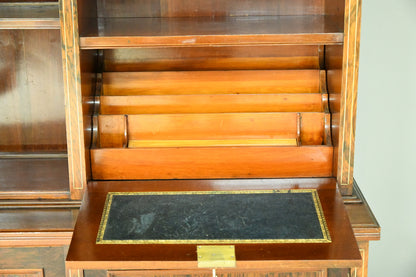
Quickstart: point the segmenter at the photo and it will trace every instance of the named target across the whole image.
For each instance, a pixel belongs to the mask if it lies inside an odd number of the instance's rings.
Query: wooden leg
[[[359,277],[367,277],[368,261],[369,242],[367,241],[359,241],[358,244],[359,248],[362,258],[362,266],[358,268],[357,267],[357,272],[356,276]]]

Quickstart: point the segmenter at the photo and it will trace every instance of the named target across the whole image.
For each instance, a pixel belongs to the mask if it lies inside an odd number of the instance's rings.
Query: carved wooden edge
[[[81,199],[82,195],[87,183],[84,141],[84,137],[81,84],[81,75],[79,55],[80,54],[79,45],[79,37],[77,17],[77,2],[73,0],[61,0],[59,8],[61,27],[62,52],[63,62],[63,74],[65,102],[66,124],[68,158],[69,176],[70,190],[72,199]]]
[[[60,231],[50,232],[44,231],[46,232],[0,232],[0,247],[42,247],[61,246],[65,246],[69,245],[72,237],[73,231]]]
[[[343,194],[351,194],[353,187],[353,168],[355,136],[356,109],[357,103],[357,87],[358,75],[359,57],[361,10],[361,0],[346,0],[345,7],[344,45],[343,56],[343,72],[341,92],[341,98],[339,132],[338,163],[337,181]]]
[[[364,241],[362,242],[373,240],[380,240],[381,228],[377,220],[357,184],[354,179],[353,189],[353,193],[355,200],[351,200],[344,196],[344,203],[350,218],[351,225],[353,229],[354,234],[358,242]],[[371,223],[364,224],[362,223],[355,223],[355,219],[349,212],[348,205],[360,205],[361,209],[361,213],[366,215],[370,219]]]

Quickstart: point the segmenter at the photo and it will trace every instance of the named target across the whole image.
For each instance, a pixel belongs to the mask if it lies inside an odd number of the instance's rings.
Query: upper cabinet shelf
[[[59,7],[57,2],[38,2],[34,3],[0,3],[0,29],[60,29],[59,12]]]
[[[147,17],[139,18],[118,17],[98,18],[98,32],[86,29],[80,37],[81,49],[99,49],[133,47],[154,47],[209,46],[238,45],[287,44],[339,44],[343,42],[343,22],[340,22],[340,18],[335,16],[315,15],[302,15],[298,16],[252,16],[196,17],[157,17],[151,18]]]

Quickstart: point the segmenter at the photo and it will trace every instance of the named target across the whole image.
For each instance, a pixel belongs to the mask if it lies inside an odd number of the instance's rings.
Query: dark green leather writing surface
[[[113,192],[108,194],[96,243],[106,244],[172,243],[327,243],[331,241],[322,210],[316,190],[281,190],[259,191],[245,191],[176,192],[122,193]]]

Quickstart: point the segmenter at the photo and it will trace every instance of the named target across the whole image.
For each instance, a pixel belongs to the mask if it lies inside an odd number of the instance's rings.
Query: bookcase
[[[94,246],[105,195],[110,191],[135,192],[221,190],[295,189],[316,188],[325,199],[324,208],[335,248],[309,245],[265,245],[237,248],[237,257],[251,252],[248,263],[238,262],[237,268],[216,274],[285,276],[291,272],[297,276],[365,276],[369,240],[378,239],[380,228],[353,180],[354,140],[361,4],[359,0],[264,0],[260,1],[112,0],[62,0],[58,2],[26,2],[0,3],[0,29],[2,40],[2,67],[7,78],[1,89],[6,100],[1,102],[1,138],[0,181],[5,184],[0,192],[4,208],[0,216],[7,218],[17,210],[23,221],[31,212],[41,218],[28,228],[19,223],[3,229],[4,251],[11,251],[18,246],[27,246],[14,232],[23,232],[35,252],[52,245],[65,254],[71,238],[80,200],[84,200],[67,259],[67,276],[170,276],[213,274],[211,270],[199,269],[180,255],[193,256],[193,246],[160,248],[179,254],[164,256],[157,246]],[[53,272],[40,262],[34,266],[47,276],[62,272],[63,266]],[[272,254],[268,256],[256,247],[270,253],[292,249],[293,255]],[[43,221],[58,217],[63,219],[49,228]],[[10,263],[3,267],[12,271],[22,266]],[[139,259],[148,252],[155,260]],[[272,262],[261,262],[262,255]],[[334,217],[330,207],[338,208]],[[33,231],[43,234],[41,239]]]

